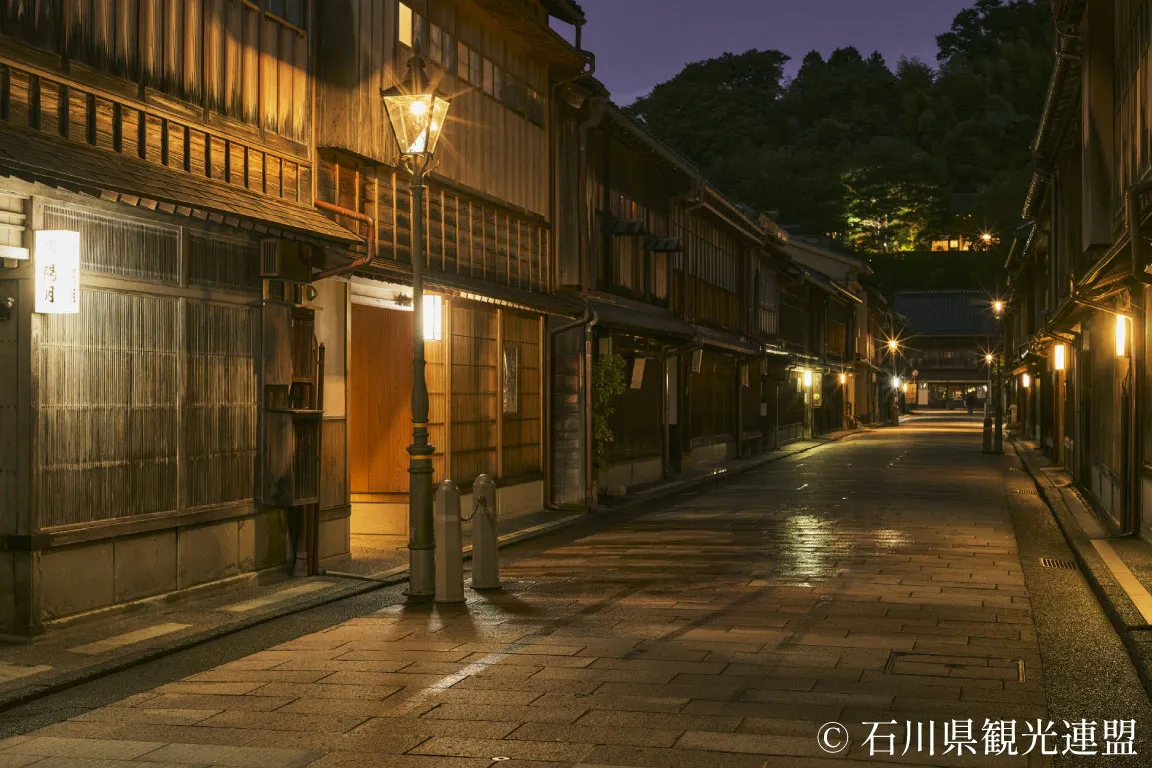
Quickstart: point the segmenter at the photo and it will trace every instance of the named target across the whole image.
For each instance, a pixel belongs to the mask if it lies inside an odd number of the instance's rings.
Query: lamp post
[[[390,126],[403,164],[410,175],[412,198],[411,261],[413,280],[413,383],[411,395],[411,414],[414,440],[407,450],[410,456],[409,534],[409,597],[413,599],[430,599],[435,595],[432,460],[435,448],[428,442],[429,399],[426,378],[423,285],[423,212],[426,175],[435,167],[433,155],[449,111],[450,100],[432,87],[427,78],[423,56],[418,51],[409,59],[407,78],[396,86],[381,91]]]
[[[899,402],[899,393],[898,389],[899,383],[897,368],[897,355],[899,348],[899,342],[894,337],[888,341],[888,348],[891,354],[892,370],[891,386],[892,390],[891,426],[899,426],[900,411]]]

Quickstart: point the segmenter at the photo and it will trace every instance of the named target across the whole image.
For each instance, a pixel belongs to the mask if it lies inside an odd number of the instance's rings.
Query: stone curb
[[[1077,562],[1079,568],[1128,652],[1146,692],[1152,697],[1152,631],[1135,605],[1117,581],[1068,507],[1068,502],[1055,484],[1028,461],[1013,439],[1005,444],[1011,446],[1016,458],[1032,480],[1062,533]]]
[[[320,575],[362,582],[363,586],[351,586],[336,593],[301,600],[250,618],[182,637],[170,643],[59,675],[49,683],[42,685],[30,685],[0,694],[0,713],[33,701],[160,658],[285,617],[402,583],[407,578],[407,566],[384,572],[377,577],[325,572]],[[667,498],[675,494],[698,489],[708,483],[721,481],[783,459],[804,454],[817,449],[872,430],[866,427],[841,434],[820,444],[782,455],[765,457],[719,474],[705,476],[638,497],[619,506],[593,508],[594,515],[600,517],[607,513],[633,512],[642,505]],[[579,514],[566,519],[507,534],[500,538],[500,545],[509,546],[541,537],[589,519],[594,516]],[[464,560],[470,560],[470,546]]]

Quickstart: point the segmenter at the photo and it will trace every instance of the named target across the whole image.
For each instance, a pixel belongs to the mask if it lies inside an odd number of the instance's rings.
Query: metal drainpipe
[[[551,500],[553,487],[552,470],[554,458],[553,444],[551,438],[552,422],[550,402],[545,407],[546,422],[544,432],[546,443],[546,452],[547,460],[545,470],[545,507],[552,508]],[[555,344],[554,340],[559,334],[572,329],[598,322],[598,317],[586,304],[584,313],[581,318],[556,328],[549,330],[549,349],[554,352]],[[586,403],[585,411],[589,410]]]
[[[376,223],[374,218],[359,212],[323,201],[318,200],[314,201],[315,207],[369,224],[369,235],[366,242],[366,252],[364,256],[342,266],[316,273],[311,278],[313,282],[349,272],[372,263],[376,253]]]
[[[1136,313],[1132,313],[1132,331],[1130,341],[1130,378],[1127,450],[1129,454],[1126,468],[1129,474],[1126,492],[1127,500],[1125,535],[1139,534],[1142,487],[1141,478],[1142,461],[1140,456],[1139,419],[1145,405],[1142,385],[1148,365],[1144,352],[1144,328],[1136,323]],[[1152,277],[1145,272],[1143,245],[1139,207],[1139,196],[1152,189],[1152,180],[1146,180],[1130,187],[1125,194],[1125,210],[1131,260],[1131,276],[1140,286],[1140,303],[1132,302],[1133,307],[1143,306],[1143,287],[1152,285]]]
[[[584,423],[586,474],[586,505],[590,512],[598,499],[598,481],[593,463],[592,428],[592,376],[593,354],[592,335],[593,329],[599,321],[599,316],[593,311],[591,320],[585,325],[585,416]]]

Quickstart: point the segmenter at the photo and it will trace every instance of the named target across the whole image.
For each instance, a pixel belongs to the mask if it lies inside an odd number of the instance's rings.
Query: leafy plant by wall
[[[605,459],[607,447],[615,440],[615,435],[609,425],[609,420],[615,410],[614,404],[616,399],[626,391],[625,371],[627,364],[624,358],[616,353],[600,357],[594,361],[592,367],[592,415],[593,461],[595,469],[599,471],[607,465]]]

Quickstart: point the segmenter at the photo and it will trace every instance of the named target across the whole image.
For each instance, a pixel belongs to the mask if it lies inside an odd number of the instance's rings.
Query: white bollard
[[[492,590],[500,588],[497,520],[497,516],[494,481],[489,475],[482,474],[477,477],[473,487],[474,511],[472,521],[472,538],[473,544],[471,589],[476,590]]]
[[[456,484],[450,480],[444,480],[437,489],[434,502],[435,534],[435,603],[464,603],[462,537],[460,511],[460,495]]]

